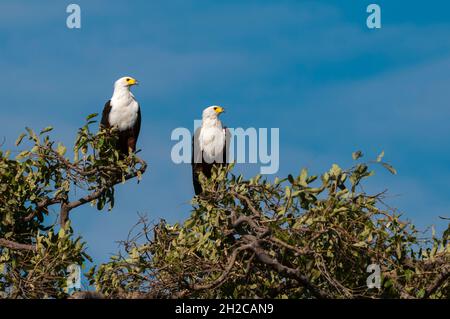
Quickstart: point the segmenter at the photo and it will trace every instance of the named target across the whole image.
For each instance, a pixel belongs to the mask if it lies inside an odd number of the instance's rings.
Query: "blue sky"
[[[373,191],[389,189],[388,203],[404,212],[404,216],[423,228],[433,224],[442,230],[446,225],[438,216],[450,216],[450,201],[448,182],[450,178],[450,26],[448,1],[376,1],[382,8],[382,30],[368,30],[365,24],[368,1],[353,0],[337,1],[73,1],[82,7],[82,27],[79,31],[65,28],[67,1],[11,1],[0,2],[0,94],[1,100],[0,135],[6,138],[4,148],[12,148],[16,137],[28,126],[38,129],[51,125],[55,127],[53,138],[71,146],[77,130],[89,113],[99,112],[111,95],[113,81],[124,75],[135,76],[142,84],[133,90],[142,107],[143,122],[139,146],[149,168],[141,184],[131,182],[117,188],[116,206],[112,212],[99,212],[90,207],[84,207],[72,213],[74,231],[84,237],[96,262],[104,262],[117,248],[116,240],[124,239],[140,212],[155,220],[163,218],[171,222],[180,221],[189,215],[192,192],[190,165],[174,165],[170,160],[171,132],[176,127],[191,128],[205,106],[217,104],[228,108],[223,120],[229,127],[280,127],[280,177],[306,167],[313,173],[320,173],[335,163],[345,167],[352,164],[351,153],[359,148],[371,159],[384,149],[387,160],[397,168],[399,175],[393,176],[379,168],[367,187]],[[251,176],[259,170],[259,165],[237,167],[236,172]]]

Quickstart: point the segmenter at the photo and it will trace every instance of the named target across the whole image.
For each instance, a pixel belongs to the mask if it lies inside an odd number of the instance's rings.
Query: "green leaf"
[[[57,147],[57,153],[62,156],[64,156],[67,150],[65,146],[63,144],[59,143]]]
[[[402,251],[401,247],[402,248],[400,243],[398,243],[396,247],[396,253],[398,258],[400,259],[402,256]]]
[[[29,136],[31,136],[29,137],[35,141],[37,141],[37,137],[34,131],[30,128],[29,127],[25,127],[26,131],[27,130]]]
[[[24,158],[29,156],[30,154],[31,153],[27,150],[26,150],[24,151],[23,151],[16,156],[16,159],[19,160],[23,159]]]
[[[98,116],[98,113],[94,113],[92,114],[91,114],[86,117],[86,121],[88,121],[92,119],[93,118]]]
[[[308,173],[307,169],[303,168],[305,169],[302,169],[300,176],[299,183],[301,186],[306,187],[308,186],[308,184],[306,180],[307,180]]]
[[[286,186],[285,189],[286,198],[289,198],[291,195],[291,191],[290,187]]]
[[[384,149],[378,156],[376,161],[379,162],[381,162],[382,158],[383,159],[385,152],[384,154]]]
[[[359,242],[352,245],[355,247],[367,247],[367,243],[364,241]]]
[[[16,146],[19,146],[21,143],[23,139],[26,135],[25,133],[22,133],[17,139],[15,143]]]
[[[424,290],[423,288],[419,290],[417,294],[417,298],[423,298],[425,295],[425,291],[426,293],[425,288]]]
[[[292,184],[296,183],[295,182],[295,181],[292,175],[290,174],[289,173],[288,178],[289,182]]]
[[[389,164],[385,163],[382,163],[383,167],[385,167],[388,171],[394,175],[398,174],[397,173],[396,169]]]
[[[342,173],[342,169],[336,164],[333,164],[331,169],[330,170],[330,175],[335,177],[341,174]]]
[[[353,152],[352,155],[353,160],[356,160],[362,157],[363,155],[364,154],[360,151],[355,151],[357,152]]]
[[[40,132],[40,135],[42,135],[53,130],[53,127],[51,126],[49,126],[45,128]]]

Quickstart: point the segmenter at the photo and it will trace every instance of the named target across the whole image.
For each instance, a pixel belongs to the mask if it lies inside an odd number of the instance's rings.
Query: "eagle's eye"
[[[132,80],[129,78],[126,79],[127,83],[128,82]]]
[[[214,107],[215,112],[217,109],[217,107]]]

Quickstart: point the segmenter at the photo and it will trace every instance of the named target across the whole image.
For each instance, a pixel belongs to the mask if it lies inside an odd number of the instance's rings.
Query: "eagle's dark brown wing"
[[[225,144],[223,150],[223,163],[227,164],[230,163],[229,154],[231,139],[231,134],[227,127],[224,127],[223,130],[224,130],[225,138]]]
[[[109,120],[109,116],[111,109],[111,100],[110,100],[106,102],[102,113],[102,117],[101,121],[100,126],[104,128],[109,128],[110,126]]]
[[[192,170],[192,174],[194,190],[196,195],[199,195],[202,191],[201,185],[199,179],[199,173],[203,171],[204,167],[203,166],[207,163],[203,163],[202,152],[200,149],[199,142],[200,128],[198,128],[195,132],[195,133],[192,139],[192,155],[191,160]]]
[[[141,115],[140,106],[138,109],[138,115],[136,121],[134,125],[130,130],[128,140],[128,147],[132,149],[133,152],[137,151],[136,150],[136,146],[140,131],[141,125]]]

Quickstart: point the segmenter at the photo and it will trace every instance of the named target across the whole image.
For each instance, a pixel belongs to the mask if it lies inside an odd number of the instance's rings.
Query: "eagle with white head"
[[[136,100],[130,89],[133,85],[137,85],[138,81],[131,77],[127,76],[119,79],[115,82],[113,95],[110,100],[106,102],[103,110],[101,122],[101,128],[116,128],[118,131],[119,142],[118,140],[118,150],[123,155],[128,155],[130,151],[135,152],[136,150],[136,145],[140,131],[141,121],[141,115],[139,103]]]
[[[192,144],[193,148],[192,155],[192,163],[193,183],[196,196],[198,195],[203,191],[199,179],[199,174],[203,173],[205,177],[210,178],[212,174],[212,169],[214,165],[222,165],[227,163],[227,159],[230,136],[229,130],[225,127],[223,127],[219,117],[225,111],[223,107],[219,106],[212,106],[205,108],[202,114],[202,124],[196,131],[194,135]]]

